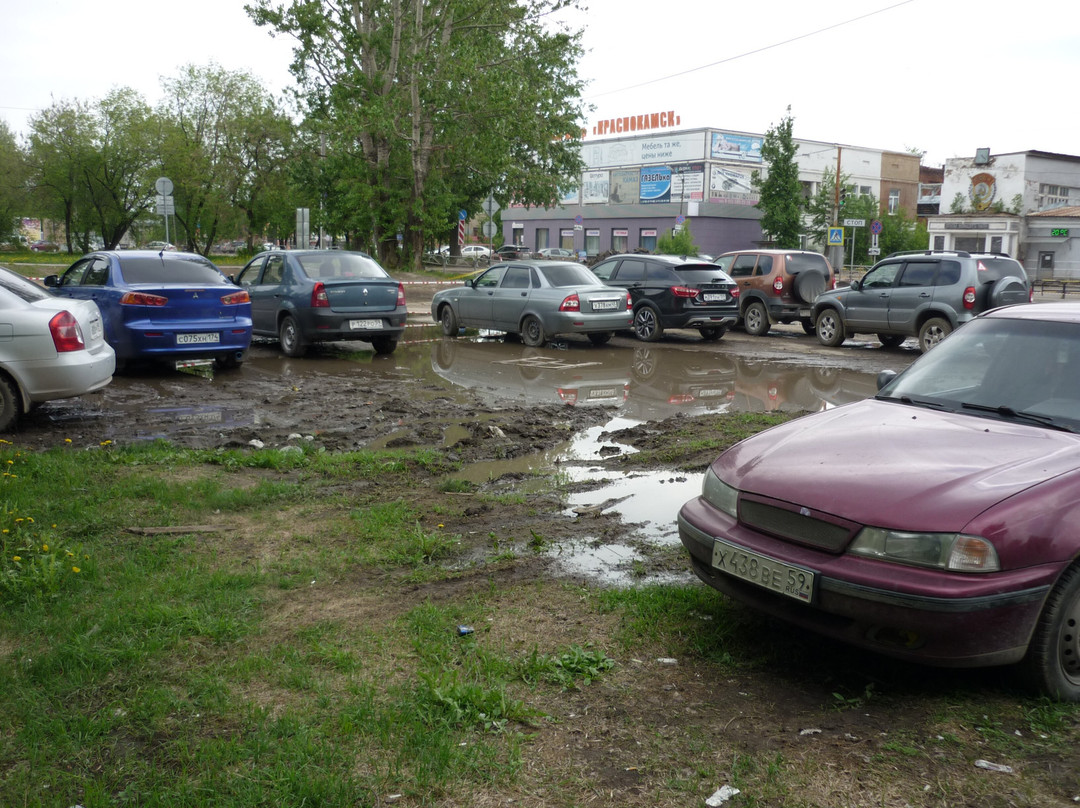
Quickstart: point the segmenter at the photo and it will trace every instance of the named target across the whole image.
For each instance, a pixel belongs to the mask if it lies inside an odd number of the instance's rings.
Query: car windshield
[[[1080,327],[1076,323],[997,318],[974,320],[958,330],[879,391],[878,399],[896,400],[906,404],[958,411],[980,416],[1043,423],[1072,431],[1080,431]]]
[[[24,277],[6,268],[0,268],[0,287],[27,302],[31,302],[52,297],[46,290]]]
[[[591,286],[604,285],[588,268],[578,264],[559,264],[551,266],[546,266],[539,269],[540,272],[551,286],[556,287],[583,286]]]
[[[130,284],[157,283],[181,283],[222,285],[230,283],[209,260],[196,256],[163,253],[159,256],[130,256],[122,258],[120,267],[124,280]]]
[[[325,252],[303,254],[296,257],[308,277],[314,279],[347,279],[351,278],[370,279],[383,279],[391,277],[375,260],[366,254],[335,251],[323,251]]]

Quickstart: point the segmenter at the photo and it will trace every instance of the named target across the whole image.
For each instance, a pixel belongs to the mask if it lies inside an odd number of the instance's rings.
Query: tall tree
[[[780,248],[797,248],[801,245],[803,196],[796,156],[797,147],[793,138],[793,121],[789,107],[785,116],[780,123],[770,128],[766,133],[762,143],[761,154],[768,167],[767,174],[763,178],[759,170],[752,173],[751,183],[761,196],[756,207],[763,212],[761,224],[763,230]]]
[[[476,209],[480,200],[493,190],[505,201],[544,204],[558,198],[558,188],[576,181],[581,169],[578,135],[583,117],[576,63],[581,53],[580,34],[555,25],[551,15],[578,0],[354,0],[350,4],[324,0],[256,1],[246,9],[257,23],[297,37],[294,70],[313,116],[323,121],[339,166],[348,166],[351,175],[334,190],[365,206],[352,208],[361,219],[352,222],[358,241],[376,244],[383,261],[397,257],[397,233],[403,233],[408,254],[418,265],[426,232],[443,232],[457,208]]]
[[[11,241],[18,229],[17,220],[26,209],[27,199],[27,168],[24,156],[12,132],[5,122],[0,121],[0,243]]]
[[[163,122],[161,171],[173,181],[176,218],[188,248],[207,254],[222,228],[232,231],[244,226],[259,234],[275,217],[290,222],[293,208],[280,192],[285,179],[293,125],[260,82],[244,71],[231,72],[213,64],[206,66],[186,65],[177,77],[162,81],[165,97],[159,112]]]

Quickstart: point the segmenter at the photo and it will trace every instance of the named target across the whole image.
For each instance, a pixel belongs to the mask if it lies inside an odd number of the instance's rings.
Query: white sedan
[[[57,298],[26,278],[4,267],[0,267],[0,431],[9,430],[21,416],[38,404],[51,400],[74,397],[103,388],[111,381],[115,365],[114,351],[105,340],[102,318],[96,302]]]

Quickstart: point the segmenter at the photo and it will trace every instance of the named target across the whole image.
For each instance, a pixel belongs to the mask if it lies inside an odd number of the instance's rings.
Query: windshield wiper
[[[896,401],[911,406],[915,406],[929,408],[939,410],[949,410],[950,408],[942,402],[935,400],[914,398],[908,395],[894,396],[887,396],[878,394],[875,398],[884,401]]]
[[[1077,430],[1060,423],[1054,417],[1023,411],[1019,411],[1006,405],[991,406],[969,403],[962,403],[961,408],[994,414],[1013,420],[1024,421],[1071,433]]]

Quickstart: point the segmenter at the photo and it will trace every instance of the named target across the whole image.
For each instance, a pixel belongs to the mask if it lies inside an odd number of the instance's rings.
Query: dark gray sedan
[[[560,334],[586,334],[593,344],[605,344],[616,331],[632,327],[632,314],[627,291],[602,284],[585,266],[573,262],[525,260],[498,264],[461,286],[438,292],[432,300],[432,315],[447,336],[456,336],[462,326],[519,334],[526,346],[541,347],[550,337]]]
[[[289,251],[271,250],[254,257],[237,276],[236,282],[250,294],[254,334],[278,338],[283,353],[293,357],[302,356],[313,341],[356,340],[369,342],[378,354],[392,353],[404,329],[407,313],[403,286],[389,275],[373,257],[361,252],[314,250]]]

